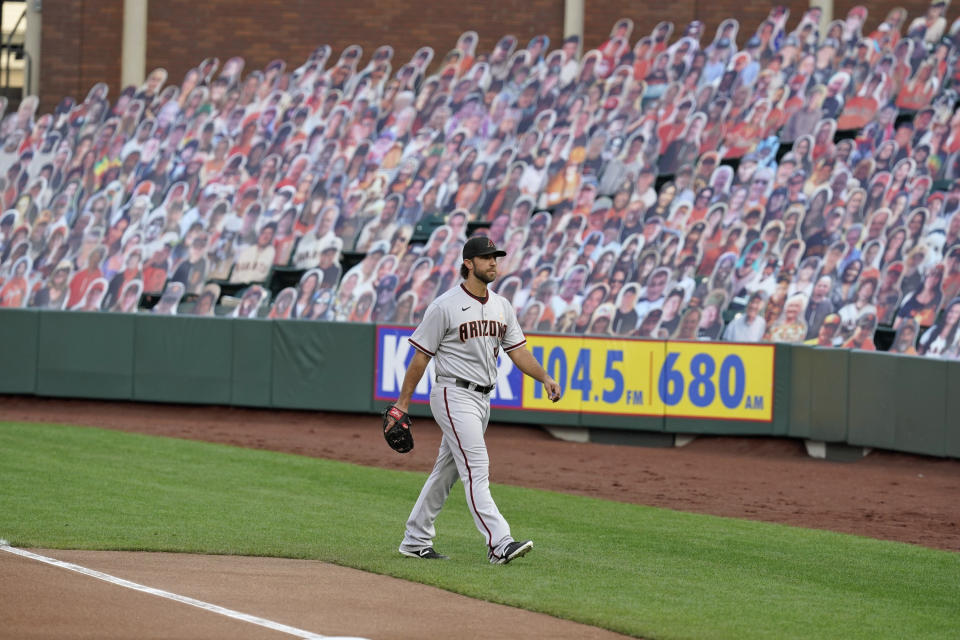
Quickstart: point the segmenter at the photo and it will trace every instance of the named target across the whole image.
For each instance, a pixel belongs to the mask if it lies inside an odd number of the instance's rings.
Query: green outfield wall
[[[528,346],[566,387],[561,410],[549,410],[534,385],[514,371],[501,385],[507,397],[494,402],[494,420],[562,427],[586,427],[600,434],[670,434],[753,435],[788,437],[946,457],[960,457],[960,393],[960,363],[926,358],[800,346],[770,345],[753,355],[749,345],[584,339],[548,335],[531,337]],[[380,413],[403,370],[400,362],[387,363],[386,344],[402,357],[407,345],[401,329],[339,323],[42,311],[1,309],[0,320],[0,393],[44,396],[290,409]],[[413,404],[413,415],[430,415],[427,404]]]

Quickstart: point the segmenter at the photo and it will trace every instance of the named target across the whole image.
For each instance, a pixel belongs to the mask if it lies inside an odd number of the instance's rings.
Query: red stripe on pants
[[[443,390],[444,396],[444,402],[447,416],[454,434],[457,439],[458,447],[464,460],[468,475],[471,505],[475,513],[486,531],[488,539],[488,547],[491,547],[492,541],[492,534],[482,517],[476,506],[473,488],[472,473],[467,456],[463,448],[453,420],[449,408],[447,397],[447,389],[445,386]]]

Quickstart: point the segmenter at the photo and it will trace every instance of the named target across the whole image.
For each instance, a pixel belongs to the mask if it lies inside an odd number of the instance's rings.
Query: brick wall
[[[474,29],[479,35],[478,52],[492,49],[501,35],[514,34],[523,44],[534,35],[545,33],[555,42],[562,35],[563,0],[511,0],[492,3],[459,3],[431,0],[352,0],[343,3],[279,0],[240,2],[233,0],[162,0],[154,0],[149,6],[147,68],[164,66],[170,74],[170,81],[179,83],[185,72],[207,57],[217,56],[222,62],[234,55],[244,56],[248,69],[261,69],[274,58],[284,59],[290,68],[298,66],[317,45],[328,44],[333,48],[335,58],[344,47],[358,43],[364,50],[363,66],[376,47],[386,44],[394,47],[394,71],[406,62],[420,46],[432,46],[437,61],[453,48],[461,32]],[[184,28],[184,16],[188,16],[188,28]]]
[[[51,111],[65,95],[81,100],[96,82],[106,82],[110,87],[112,96],[119,89],[121,62],[120,63],[123,10],[123,0],[44,0],[42,17],[40,86],[41,112]]]
[[[148,7],[147,70],[162,66],[170,72],[170,82],[179,84],[185,72],[206,57],[215,56],[224,61],[235,54],[245,57],[248,70],[262,68],[276,57],[285,60],[291,68],[299,65],[314,47],[325,42],[337,53],[354,42],[364,47],[365,61],[377,46],[387,43],[395,48],[394,68],[404,63],[416,49],[427,44],[435,49],[435,61],[439,61],[454,45],[460,33],[473,29],[481,37],[477,51],[489,51],[503,34],[514,34],[523,46],[532,35],[546,34],[558,45],[563,29],[564,0],[497,0],[467,4],[438,0],[351,0],[342,4],[307,0],[152,0]],[[41,111],[49,111],[65,94],[81,99],[95,82],[107,82],[114,96],[119,90],[123,0],[47,0],[43,3]],[[696,17],[705,23],[704,43],[711,41],[719,21],[734,15],[741,22],[741,43],[765,17],[773,3],[745,3],[740,0],[683,0],[643,3],[627,0],[588,0],[585,21],[585,46],[592,49],[605,40],[615,20],[627,16],[635,22],[632,40],[649,33],[659,21],[673,20],[677,32]],[[922,13],[928,0],[884,1],[871,3],[865,33],[873,29],[893,6],[904,6],[912,18]],[[807,4],[801,0],[782,0],[792,13],[787,28],[793,28]],[[858,0],[837,0],[836,15],[841,19]]]

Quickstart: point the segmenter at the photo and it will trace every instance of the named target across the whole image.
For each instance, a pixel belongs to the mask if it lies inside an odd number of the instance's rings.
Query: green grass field
[[[458,484],[438,522],[437,548],[453,558],[448,562],[421,562],[397,554],[405,520],[425,476],[419,473],[388,471],[298,456],[86,428],[0,422],[0,536],[15,546],[84,549],[144,550],[311,558],[424,583],[456,592],[648,638],[946,638],[960,635],[960,554],[821,531],[684,513],[495,484],[494,495],[518,537],[532,537],[537,545],[528,557],[506,566],[489,565],[481,538],[474,527]]]

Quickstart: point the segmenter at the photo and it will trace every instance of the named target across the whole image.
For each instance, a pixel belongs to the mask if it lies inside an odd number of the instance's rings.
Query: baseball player
[[[436,379],[430,394],[431,411],[442,432],[442,441],[436,462],[407,521],[405,535],[398,551],[407,556],[429,559],[447,559],[433,549],[434,523],[458,477],[462,480],[468,505],[476,525],[485,539],[489,561],[494,564],[505,564],[526,554],[533,546],[532,540],[517,541],[512,537],[509,525],[498,509],[490,493],[488,472],[489,462],[484,437],[490,414],[490,396],[497,379],[497,357],[501,348],[523,373],[543,383],[548,396],[555,402],[560,399],[561,389],[525,347],[526,341],[511,303],[487,288],[497,275],[497,258],[507,255],[486,237],[476,236],[467,241],[462,249],[463,262],[459,270],[464,282],[437,297],[428,307],[421,322],[409,340],[416,352],[406,371],[398,400],[387,412],[385,431],[405,416],[411,397],[431,359],[435,359]]]

